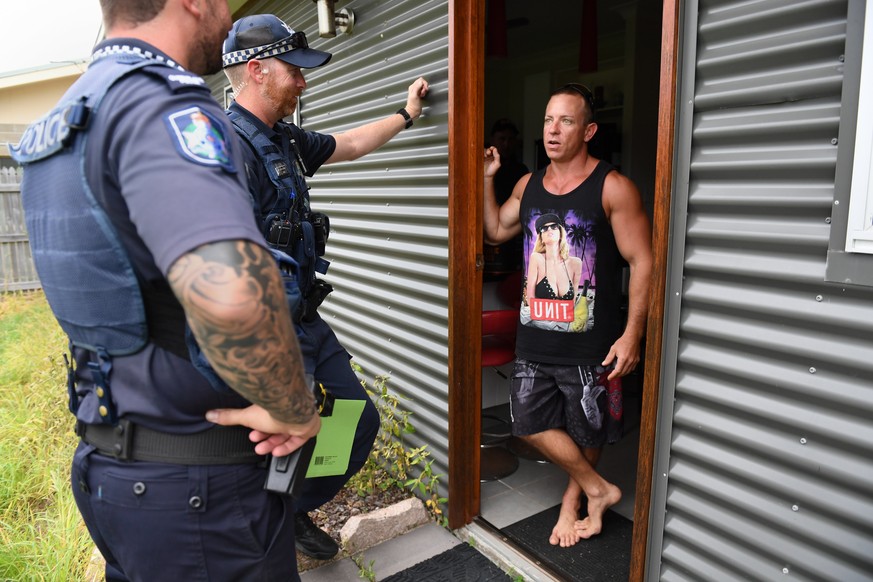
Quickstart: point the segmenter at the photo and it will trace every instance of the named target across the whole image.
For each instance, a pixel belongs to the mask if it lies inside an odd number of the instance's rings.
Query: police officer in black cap
[[[106,561],[106,580],[164,581],[177,580],[300,580],[286,549],[294,541],[289,499],[266,492],[264,454],[286,455],[318,432],[321,423],[305,376],[280,272],[252,216],[239,143],[224,112],[216,105],[201,75],[220,71],[221,45],[232,24],[226,0],[101,0],[107,39],[96,47],[89,68],[48,115],[27,129],[13,155],[25,166],[22,196],[34,260],[50,306],[70,340],[69,400],[81,441],[72,464],[73,493],[88,530]],[[192,366],[185,340],[186,319],[207,358],[233,391],[219,392]],[[235,409],[234,419],[250,428],[218,426],[206,419],[229,414],[215,409]]]
[[[305,554],[320,559],[331,558],[339,549],[331,537],[313,524],[307,513],[329,501],[365,462],[378,430],[379,416],[349,364],[350,357],[326,322],[318,315],[317,308],[332,288],[315,274],[327,272],[327,261],[322,257],[329,232],[328,216],[311,211],[305,176],[311,176],[324,164],[357,159],[386,143],[420,116],[423,98],[428,92],[428,83],[421,77],[410,85],[405,106],[384,118],[335,135],[306,131],[282,120],[294,112],[306,84],[303,69],[322,66],[330,60],[332,54],[310,48],[303,32],[294,30],[273,14],[246,16],[235,22],[223,48],[224,68],[233,88],[235,99],[228,112],[237,132],[242,138],[245,167],[256,206],[256,217],[262,232],[270,244],[291,254],[301,265],[304,306],[296,322],[306,369],[338,399],[365,400],[365,408],[358,425],[348,470],[344,475],[306,480],[303,493],[297,504],[295,546]]]

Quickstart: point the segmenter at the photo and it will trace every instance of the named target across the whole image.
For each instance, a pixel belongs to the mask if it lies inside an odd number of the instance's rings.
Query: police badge
[[[164,120],[167,126],[177,150],[184,159],[207,166],[218,166],[231,173],[235,171],[231,157],[229,143],[224,134],[224,127],[208,113],[197,107],[191,107],[168,115]]]

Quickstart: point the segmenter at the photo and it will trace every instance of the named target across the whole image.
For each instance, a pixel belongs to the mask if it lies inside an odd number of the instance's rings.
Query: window
[[[870,103],[873,98],[873,3],[862,0],[849,0],[846,31],[845,62],[840,110],[839,148],[837,153],[834,198],[831,216],[831,228],[825,275],[825,281],[852,285],[873,286],[873,162],[873,111],[868,107],[860,107],[860,103]]]
[[[858,113],[854,149],[854,161],[852,173],[845,252],[873,254],[873,175],[873,110],[869,107],[860,107]],[[867,26],[864,31],[858,103],[873,103],[873,26]],[[867,3],[865,22],[873,22],[873,2]]]

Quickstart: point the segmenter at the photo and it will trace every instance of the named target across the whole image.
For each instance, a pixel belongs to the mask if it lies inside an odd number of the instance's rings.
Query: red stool
[[[519,310],[491,310],[482,312],[482,367],[497,367],[513,361],[515,353],[515,343],[517,327],[519,320]]]

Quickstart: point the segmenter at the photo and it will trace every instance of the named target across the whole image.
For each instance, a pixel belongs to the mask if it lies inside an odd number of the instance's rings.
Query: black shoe
[[[339,548],[335,541],[325,532],[317,527],[311,520],[307,513],[302,512],[300,513],[295,513],[295,545],[297,550],[313,558],[321,560],[326,560],[331,558],[337,554]]]

